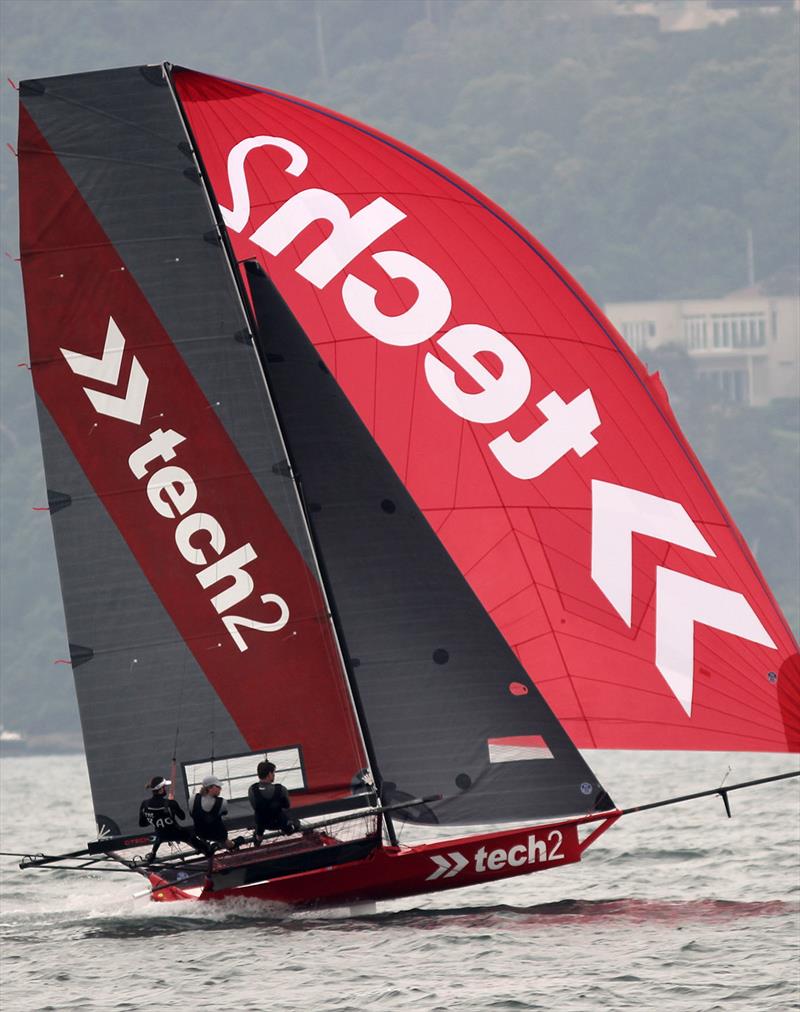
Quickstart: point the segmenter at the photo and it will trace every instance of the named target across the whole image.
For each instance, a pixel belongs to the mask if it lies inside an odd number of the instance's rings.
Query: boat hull
[[[152,877],[154,900],[196,899],[204,901],[223,900],[235,896],[300,907],[319,907],[358,904],[435,892],[519,876],[576,863],[588,845],[615,821],[619,814],[613,812],[599,820],[597,816],[526,828],[500,831],[409,847],[376,846],[365,856],[351,861],[321,866],[299,873],[227,886],[223,875],[214,874],[201,889],[183,890]],[[601,821],[582,841],[578,828],[587,821]]]

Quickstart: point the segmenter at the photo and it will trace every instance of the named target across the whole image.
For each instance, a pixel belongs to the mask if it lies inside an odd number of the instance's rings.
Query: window
[[[766,316],[762,311],[751,313],[727,314],[716,314],[712,316],[713,347],[732,347],[737,348],[756,347],[764,345],[766,340]]]
[[[647,347],[647,337],[655,337],[656,333],[656,325],[654,321],[648,320],[623,321],[620,328],[622,335],[633,350],[637,352]]]
[[[217,777],[223,784],[222,794],[229,801],[246,798],[248,786],[256,780],[256,765],[266,757],[276,765],[275,780],[291,791],[302,789],[306,786],[301,754],[299,748],[285,748],[266,752],[250,753],[183,764],[189,798],[200,788],[203,778],[210,775]]]
[[[683,327],[684,341],[689,350],[694,350],[707,347],[707,322],[705,316],[698,315],[696,316],[687,316],[683,318]]]

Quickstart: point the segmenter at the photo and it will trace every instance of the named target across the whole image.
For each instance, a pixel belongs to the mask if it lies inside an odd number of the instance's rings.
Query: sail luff
[[[210,210],[214,218],[231,278],[237,292],[242,313],[248,322],[253,351],[263,383],[265,393],[288,467],[288,477],[293,489],[299,514],[302,518],[321,593],[324,599],[337,659],[346,684],[362,744],[369,761],[365,783],[373,783],[380,793],[380,775],[366,720],[349,663],[343,629],[337,615],[335,601],[309,518],[307,506],[293,461],[291,451],[270,386],[257,322],[223,218],[189,122],[171,76],[171,64],[164,63],[163,71],[190,147]],[[387,814],[385,821],[392,840],[396,843],[390,818]]]

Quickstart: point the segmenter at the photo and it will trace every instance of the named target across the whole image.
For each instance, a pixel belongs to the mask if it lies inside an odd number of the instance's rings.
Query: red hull
[[[409,847],[378,847],[367,857],[360,860],[227,889],[206,889],[193,893],[174,887],[157,888],[163,881],[152,876],[153,898],[162,901],[186,899],[218,900],[236,896],[296,906],[329,906],[393,899],[483,883],[563,866],[579,861],[584,850],[619,818],[621,813],[615,812],[522,829],[514,829]],[[600,823],[582,841],[579,835],[579,826],[594,822]]]

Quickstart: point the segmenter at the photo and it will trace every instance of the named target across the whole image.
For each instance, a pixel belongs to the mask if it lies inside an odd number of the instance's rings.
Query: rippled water
[[[301,914],[243,899],[215,904],[157,904],[132,896],[143,889],[143,879],[125,875],[74,875],[61,871],[19,871],[11,858],[2,861],[2,1005],[6,1012],[77,1009],[92,1012],[151,1009],[292,1010],[544,1010],[548,1012],[634,1009],[664,1012],[789,1010],[800,1008],[800,783],[796,780],[737,792],[731,796],[734,818],[728,821],[718,798],[626,817],[588,851],[581,864],[470,889],[384,904],[371,916],[352,916],[348,910]],[[5,758],[0,765],[2,816],[0,850],[57,852],[82,847],[92,822],[85,768],[82,757]],[[618,803],[626,806],[718,785],[730,763],[729,783],[797,768],[797,757],[591,753],[587,756]]]

